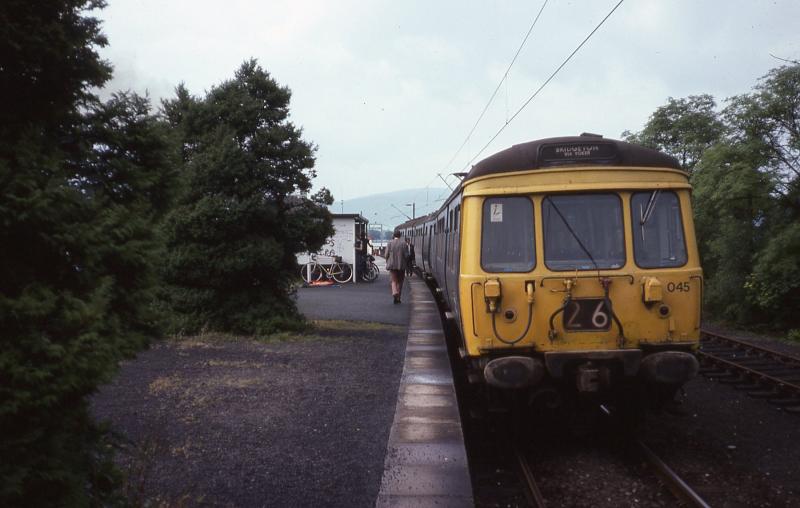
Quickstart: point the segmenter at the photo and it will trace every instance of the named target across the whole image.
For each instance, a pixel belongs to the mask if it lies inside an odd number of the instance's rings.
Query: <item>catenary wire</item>
[[[447,170],[466,145],[495,98],[501,86],[507,79],[509,73],[530,36],[540,17],[549,0],[545,0],[536,15],[510,63],[505,71],[504,75],[498,83],[487,103],[461,145],[444,167],[441,172],[436,175],[424,188],[426,189],[439,177],[445,179],[451,175],[447,174],[444,178],[440,173],[447,173]],[[415,199],[421,193],[417,193],[414,198]]]
[[[494,135],[463,168],[462,171],[468,169],[472,164],[500,134],[529,104],[554,78],[560,71],[574,56],[589,40],[597,31],[610,17],[625,0],[620,0],[583,40],[543,83],[502,126]]]
[[[447,163],[442,171],[446,172],[447,170],[466,145],[495,98],[501,86],[506,80],[511,69],[531,34],[549,0],[545,0],[540,9],[536,15],[525,36],[508,66],[503,76],[498,83],[491,96],[459,148]]]

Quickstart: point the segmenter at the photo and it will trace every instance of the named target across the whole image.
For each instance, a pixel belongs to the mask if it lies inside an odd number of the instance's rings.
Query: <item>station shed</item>
[[[303,265],[315,261],[322,265],[329,265],[333,263],[335,257],[339,256],[353,268],[353,275],[349,281],[355,283],[358,279],[357,252],[362,234],[367,234],[369,221],[360,214],[332,214],[334,234],[327,239],[319,251],[312,253],[307,252],[298,254],[297,259],[298,264]]]

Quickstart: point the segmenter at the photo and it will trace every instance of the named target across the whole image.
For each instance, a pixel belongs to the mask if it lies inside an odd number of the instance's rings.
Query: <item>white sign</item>
[[[352,265],[355,265],[355,220],[352,218],[333,218],[334,235],[328,238],[318,252],[314,253],[303,253],[297,255],[298,264],[304,264],[315,260],[321,264],[332,264],[335,256],[341,256],[343,261]]]
[[[495,222],[503,222],[503,203],[491,203],[490,206],[490,221],[494,223]]]

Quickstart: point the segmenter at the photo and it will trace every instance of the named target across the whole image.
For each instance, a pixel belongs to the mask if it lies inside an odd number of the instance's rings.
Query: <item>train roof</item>
[[[594,134],[583,134],[579,136],[547,138],[514,145],[487,158],[474,165],[464,179],[464,181],[492,174],[544,168],[595,165],[606,165],[640,167],[657,167],[683,170],[675,158],[656,150],[617,140],[605,138]]]

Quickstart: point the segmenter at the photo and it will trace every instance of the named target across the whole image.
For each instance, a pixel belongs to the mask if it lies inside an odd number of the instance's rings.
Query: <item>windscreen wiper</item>
[[[640,225],[644,226],[647,222],[651,218],[654,211],[657,200],[661,190],[654,190],[652,193],[644,210],[642,211],[640,206]]]
[[[543,198],[548,201],[561,219],[571,235],[575,239],[579,246],[589,258],[593,264],[595,269],[599,271],[599,267],[598,265],[589,251],[585,246],[577,234],[566,219],[549,195]]]
[[[643,210],[640,204],[640,232],[642,239],[643,245],[645,240],[644,229],[645,224],[649,221],[653,214],[659,194],[660,194],[660,190],[654,190],[651,194],[647,204]]]

